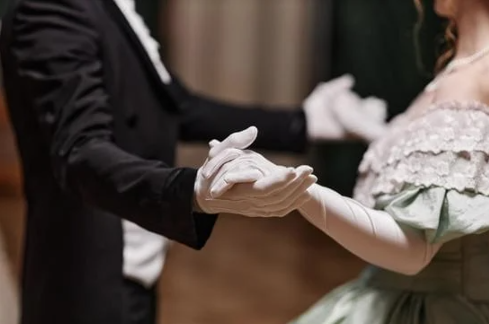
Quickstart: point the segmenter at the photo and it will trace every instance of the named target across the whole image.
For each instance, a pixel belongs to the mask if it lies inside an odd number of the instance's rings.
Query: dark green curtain
[[[163,0],[136,0],[136,8],[138,12],[143,18],[145,22],[149,28],[154,38],[158,36],[159,28],[159,21],[161,5]]]
[[[332,13],[325,13],[323,17],[333,17],[333,22],[331,38],[331,65],[324,71],[323,80],[347,73],[353,74],[356,78],[356,91],[363,96],[373,95],[386,99],[389,105],[389,118],[404,111],[412,100],[423,88],[432,76],[433,67],[441,40],[443,22],[436,17],[432,9],[432,0],[425,2],[426,14],[422,29],[418,36],[419,46],[415,46],[414,25],[417,19],[417,13],[412,1],[386,0],[334,0],[330,9]],[[322,183],[346,195],[351,195],[356,178],[358,165],[367,146],[360,144],[327,144],[315,146],[312,153],[312,162]],[[424,69],[417,64],[418,56],[422,58]]]
[[[9,0],[0,0],[0,18],[3,17],[4,14]]]
[[[167,14],[167,8],[169,0],[136,0],[136,8],[139,13],[143,18],[145,22],[150,30],[153,37],[158,40],[161,45],[161,53],[163,60],[166,60],[168,52],[167,49],[167,39],[166,30],[167,24],[163,21]]]

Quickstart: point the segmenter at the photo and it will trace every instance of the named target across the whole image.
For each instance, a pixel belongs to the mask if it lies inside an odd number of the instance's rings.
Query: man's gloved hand
[[[317,178],[311,175],[313,169],[305,165],[294,169],[276,165],[269,161],[259,154],[245,149],[253,143],[257,135],[257,130],[254,126],[244,131],[230,135],[224,142],[212,141],[208,159],[203,166],[199,169],[195,185],[195,196],[198,207],[203,211],[210,214],[223,213],[231,213],[254,217],[263,217],[284,216],[303,205],[310,198],[306,191],[311,185],[316,182]]]
[[[387,108],[386,102],[380,99],[372,97],[364,99],[352,92],[343,92],[338,95],[332,108],[335,118],[342,125],[346,132],[364,140],[369,143],[379,138],[385,133],[387,126],[386,122]]]
[[[385,129],[386,104],[383,100],[372,97],[362,99],[351,90],[354,84],[354,78],[348,74],[331,81],[319,84],[309,97],[304,101],[303,106],[306,118],[308,136],[311,141],[324,140],[341,140],[345,139],[352,134],[368,142],[374,140]]]

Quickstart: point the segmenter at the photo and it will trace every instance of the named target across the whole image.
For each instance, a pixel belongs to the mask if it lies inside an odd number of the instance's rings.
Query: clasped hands
[[[293,168],[276,165],[257,153],[246,149],[255,141],[258,131],[255,127],[251,127],[241,132],[235,133],[221,142],[215,140],[210,143],[210,150],[208,159],[198,171],[195,187],[195,198],[198,209],[208,214],[229,213],[239,214],[252,217],[277,217],[284,216],[303,205],[310,198],[306,190],[318,180],[312,173],[313,169],[308,166],[301,166]]]
[[[301,166],[294,168],[276,165],[259,154],[246,149],[256,140],[258,131],[254,126],[243,131],[232,134],[222,142],[211,141],[209,156],[204,165],[199,169],[195,185],[195,195],[196,209],[209,214],[231,213],[254,217],[284,216],[299,208],[311,198],[308,190],[317,180],[310,166]],[[347,75],[319,85],[304,102],[303,107],[308,127],[307,131],[309,140],[346,139],[347,134],[353,134],[369,142],[378,138],[385,132],[386,104],[383,100],[373,97],[362,99],[351,90],[354,83],[353,77]]]

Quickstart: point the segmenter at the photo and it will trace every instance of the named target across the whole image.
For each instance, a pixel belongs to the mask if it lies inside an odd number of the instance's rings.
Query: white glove
[[[347,138],[349,134],[353,134],[369,142],[378,137],[383,131],[385,127],[386,108],[387,108],[385,101],[372,97],[362,99],[351,90],[354,84],[354,78],[348,74],[331,81],[319,84],[307,99],[303,103],[304,110],[306,117],[308,137],[312,140],[341,140]]]
[[[386,120],[387,110],[387,106],[386,102],[378,98],[370,97],[362,100],[359,96],[352,92],[344,92],[337,95],[331,108],[335,117],[347,132],[365,140],[370,143],[383,135],[387,128]]]
[[[258,131],[254,126],[244,131],[233,134],[221,143],[217,141],[212,141],[208,160],[198,171],[195,187],[196,202],[203,211],[210,214],[223,213],[231,213],[254,217],[284,216],[304,204],[310,198],[306,191],[318,178],[311,176],[312,168],[303,166],[296,169],[278,166],[268,161],[261,155],[251,151],[244,151],[240,150],[252,144],[256,137]]]
[[[439,249],[442,244],[429,244],[419,232],[413,229],[400,226],[387,212],[370,209],[351,199],[344,197],[329,189],[318,185],[313,185],[308,191],[312,198],[298,210],[306,219],[351,252],[368,262],[387,269],[409,275],[415,274],[421,270],[428,264]]]
[[[387,117],[387,104],[384,100],[374,97],[370,97],[363,100],[363,108],[361,109],[365,111],[367,117],[377,123],[384,128]]]

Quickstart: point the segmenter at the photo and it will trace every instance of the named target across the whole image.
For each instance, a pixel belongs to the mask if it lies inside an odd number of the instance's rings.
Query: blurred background
[[[442,23],[433,15],[431,1],[425,1],[427,10],[421,31],[415,38],[413,31],[418,16],[411,1],[383,0],[136,0],[138,8],[162,46],[164,60],[190,88],[208,95],[228,100],[276,105],[298,106],[317,83],[345,73],[352,73],[357,79],[356,89],[362,96],[373,95],[386,99],[389,104],[389,118],[401,113],[432,76],[433,64],[441,42]],[[283,219],[260,220],[226,215],[221,217],[213,235],[204,250],[197,252],[176,244],[170,252],[160,284],[160,322],[166,324],[283,324],[299,314],[328,291],[358,274],[364,264],[295,214]],[[16,149],[0,93],[0,255],[0,267],[9,271],[0,271],[0,285],[18,277],[21,268],[24,209]],[[351,194],[358,164],[366,147],[358,143],[324,144],[313,146],[306,156],[273,155],[263,152],[271,159],[282,164],[295,165],[306,162],[314,166],[321,183],[347,195]],[[198,166],[203,162],[207,148],[200,146],[181,145],[179,152],[179,165]],[[0,305],[10,298],[0,286]],[[0,313],[0,324],[15,324],[11,319],[3,319]],[[0,11],[4,6],[4,0],[0,0]]]

